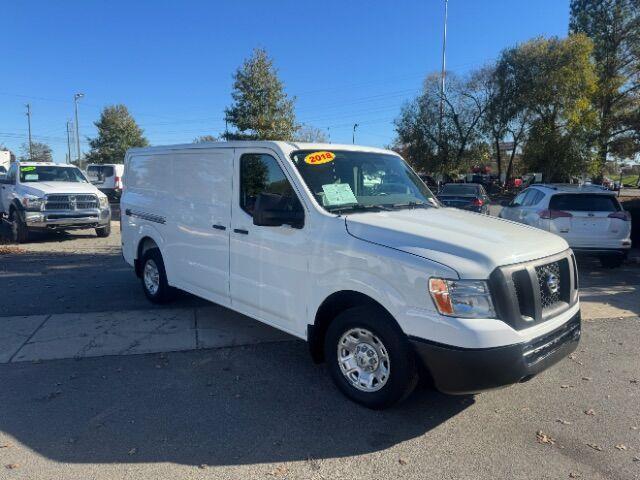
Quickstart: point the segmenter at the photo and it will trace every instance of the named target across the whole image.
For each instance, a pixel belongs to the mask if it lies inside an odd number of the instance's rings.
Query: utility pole
[[[75,122],[77,154],[77,164],[78,168],[81,168],[81,162],[80,139],[79,131],[78,110],[78,100],[84,97],[84,93],[75,93],[74,96],[75,118]]]
[[[32,141],[31,120],[31,106],[29,102],[25,105],[27,110],[26,115],[28,119],[28,132],[29,152],[29,157],[30,161],[33,161]]]
[[[446,65],[446,48],[447,30],[448,8],[448,0],[444,0],[445,2],[444,22],[443,35],[442,55],[441,74],[440,91],[439,114],[439,130],[438,137],[439,135],[438,149],[439,157],[441,152],[442,136],[442,130],[444,115],[444,103],[445,87]]]
[[[359,124],[355,123],[353,126],[352,143],[353,144],[355,144],[355,136],[356,128],[359,127]]]
[[[70,128],[70,121],[66,121],[67,144],[68,150],[67,163],[71,163],[71,147]]]

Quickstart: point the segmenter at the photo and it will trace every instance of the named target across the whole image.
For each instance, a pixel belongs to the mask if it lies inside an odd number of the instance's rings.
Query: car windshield
[[[51,165],[46,165],[28,166],[20,166],[20,183],[57,181],[64,182],[73,182],[86,183],[87,181],[81,171],[75,167],[67,167]]]
[[[442,187],[440,194],[443,195],[474,195],[479,193],[479,189],[478,185],[468,184],[447,184]]]
[[[594,212],[596,211],[609,212],[615,212],[621,209],[620,205],[617,200],[613,195],[601,194],[556,194],[551,198],[549,206],[550,210]]]
[[[437,207],[439,204],[429,189],[409,167],[402,158],[397,155],[354,151],[320,151],[302,150],[291,153],[292,160],[310,190],[320,205],[330,212],[400,209],[404,208]]]

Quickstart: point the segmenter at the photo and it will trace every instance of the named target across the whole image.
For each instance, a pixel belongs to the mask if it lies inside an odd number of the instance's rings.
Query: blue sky
[[[229,106],[233,72],[256,46],[265,48],[273,58],[289,94],[297,96],[296,110],[299,122],[327,129],[332,142],[351,143],[352,124],[359,123],[357,143],[379,146],[389,144],[394,137],[393,122],[403,103],[415,96],[425,75],[439,69],[442,37],[443,0],[387,1],[337,1],[307,2],[288,0],[219,2],[203,1],[3,1],[0,82],[0,141],[16,152],[28,136],[24,103],[31,102],[33,139],[51,144],[56,162],[65,161],[66,145],[65,122],[73,117],[73,93],[82,91],[86,96],[80,103],[80,125],[83,151],[88,149],[85,137],[95,135],[94,123],[105,104],[126,103],[152,144],[186,143],[199,135],[224,132],[224,107]],[[569,0],[449,0],[447,68],[460,74],[494,60],[503,49],[538,35],[567,35]]]

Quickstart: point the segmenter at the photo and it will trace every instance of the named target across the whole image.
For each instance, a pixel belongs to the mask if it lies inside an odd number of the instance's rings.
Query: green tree
[[[192,143],[198,143],[213,142],[217,142],[218,138],[212,135],[203,135],[195,138]]]
[[[640,2],[636,0],[571,0],[570,32],[586,34],[594,43],[593,54],[597,75],[597,89],[592,97],[597,116],[597,123],[594,136],[597,149],[597,174],[602,175],[609,154],[624,158],[634,157],[640,150]]]
[[[244,62],[234,75],[234,80],[232,96],[233,104],[225,110],[226,120],[237,128],[237,132],[225,134],[228,139],[287,140],[292,140],[299,127],[296,123],[294,109],[295,98],[289,98],[285,92],[283,83],[278,77],[273,63],[264,49],[256,49],[251,57]]]
[[[527,114],[528,139],[522,156],[528,168],[542,172],[547,181],[556,177],[580,173],[590,166],[590,149],[589,134],[593,129],[596,114],[590,101],[596,89],[596,74],[591,60],[592,42],[583,34],[575,34],[565,39],[551,38],[537,38],[503,52],[495,70],[513,106],[512,113],[518,115]],[[554,145],[554,150],[545,149],[544,145]]]
[[[27,141],[21,145],[21,150],[20,161],[49,162],[53,162],[52,150],[49,145],[39,142],[31,142],[31,150]]]
[[[87,163],[96,163],[100,164],[111,163],[123,163],[125,154],[129,148],[138,147],[143,147],[148,145],[147,139],[143,136],[143,132],[130,114],[126,106],[121,104],[104,107],[99,120],[94,123],[98,130],[97,137],[89,140],[91,150],[86,156]]]

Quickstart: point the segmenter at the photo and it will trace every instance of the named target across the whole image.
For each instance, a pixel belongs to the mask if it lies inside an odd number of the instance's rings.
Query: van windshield
[[[50,165],[46,165],[30,166],[20,166],[20,183],[37,182],[47,182],[54,181],[87,183],[86,179],[79,169],[75,167],[66,167]]]
[[[292,153],[291,158],[308,187],[320,205],[330,212],[402,209],[400,208],[438,207],[439,205],[433,194],[417,175],[411,170],[402,158],[396,155],[365,152],[332,150],[322,151],[300,150]]]

